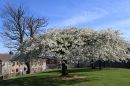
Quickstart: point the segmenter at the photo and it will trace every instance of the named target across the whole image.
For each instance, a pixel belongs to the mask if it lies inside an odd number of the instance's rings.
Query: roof
[[[11,58],[9,54],[0,54],[0,60],[4,61],[8,61],[12,59]]]

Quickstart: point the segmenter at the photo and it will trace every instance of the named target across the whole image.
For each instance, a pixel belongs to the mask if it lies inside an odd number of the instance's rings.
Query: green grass
[[[15,79],[6,80],[2,81],[0,81],[0,86],[130,86],[130,69],[118,69],[120,68],[114,69],[105,69],[100,71],[98,70],[83,69],[81,68],[79,69],[71,69],[68,71],[72,74],[76,74],[81,75],[78,77],[83,77],[85,78],[74,79],[70,80],[66,79],[67,80],[61,80],[60,74],[59,72],[55,70],[56,71],[50,71],[41,73],[26,75],[22,76],[22,77],[20,76]]]

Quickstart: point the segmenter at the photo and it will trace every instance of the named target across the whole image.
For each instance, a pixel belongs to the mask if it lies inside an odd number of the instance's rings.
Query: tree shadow
[[[95,80],[99,80],[98,77],[89,78],[85,75],[78,74],[79,71],[79,73],[84,72],[90,72],[99,71],[98,69],[84,68],[77,68],[73,69],[68,69],[69,73],[72,75],[84,76],[86,78],[80,78],[65,80],[61,79],[62,77],[61,78],[59,71],[61,70],[53,70],[40,73],[33,74],[31,75],[27,75],[13,79],[0,81],[0,86],[57,86],[68,85],[72,85],[79,84],[83,82],[88,83]]]
[[[107,70],[109,71],[110,70],[119,70],[121,68],[114,68],[106,67],[101,69],[101,70],[97,67],[98,68],[93,69],[89,68],[77,68],[69,69],[68,72],[71,73],[86,72],[95,72],[100,71],[98,72],[102,71]],[[125,68],[124,67],[124,69],[125,69]]]
[[[71,79],[67,80],[69,79],[63,80],[62,81],[61,76],[56,75],[58,76],[49,76],[48,78],[48,75],[43,75],[41,76],[34,76],[19,78],[13,79],[0,81],[0,86],[57,86],[68,85],[72,85],[79,84],[83,82],[87,82],[86,83],[94,80],[98,80],[98,78],[96,78],[91,79],[84,77],[86,78],[79,78],[73,79],[69,80]]]
[[[69,71],[67,72],[71,73],[82,72],[90,72],[99,71],[98,67],[97,69],[85,68],[71,68],[67,70]],[[61,73],[61,70],[59,69],[55,69],[57,70],[53,70],[44,72],[41,73],[55,73],[53,72]]]
[[[99,71],[99,69],[95,69],[87,68],[74,68],[76,69],[72,69],[68,70],[69,73],[73,73],[80,72],[92,72]]]

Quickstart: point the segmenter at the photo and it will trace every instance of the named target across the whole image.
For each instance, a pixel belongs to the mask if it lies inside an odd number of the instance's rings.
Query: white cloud
[[[130,19],[121,19],[123,20],[118,20],[105,24],[96,26],[96,28],[107,28],[120,29],[126,29],[130,28]]]
[[[126,27],[130,27],[130,19],[125,19],[121,20],[117,21],[116,20],[115,25],[119,26],[123,27],[121,26]]]
[[[98,30],[103,29],[111,28],[117,30],[118,30],[122,33],[124,34],[122,35],[126,40],[130,41],[130,19],[121,19],[123,20],[118,20],[111,22],[107,24],[95,26],[95,28],[98,28]]]
[[[76,14],[78,15],[71,14],[69,15],[73,15],[75,16],[71,16],[69,19],[61,20],[60,22],[56,23],[57,26],[61,25],[59,26],[65,26],[76,25],[80,25],[81,24],[90,22],[103,17],[108,14],[106,11],[100,8],[96,8],[93,10],[89,11],[85,11],[78,13]]]

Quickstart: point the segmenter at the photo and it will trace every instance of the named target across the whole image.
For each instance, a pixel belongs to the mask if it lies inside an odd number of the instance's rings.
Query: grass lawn
[[[60,73],[56,71],[51,71],[40,73],[35,74],[25,75],[21,77],[20,76],[15,79],[5,80],[4,81],[0,81],[0,86],[130,86],[130,69],[119,69],[121,68],[113,69],[105,69],[100,71],[98,70],[83,69],[81,68],[79,69],[71,69],[68,71],[72,74],[77,74],[76,78],[66,78],[60,77]]]

